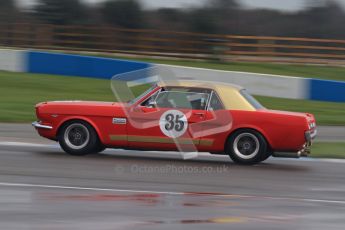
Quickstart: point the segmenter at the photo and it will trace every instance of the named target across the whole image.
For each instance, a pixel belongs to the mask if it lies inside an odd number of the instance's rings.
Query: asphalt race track
[[[184,161],[181,154],[168,152],[146,152],[115,150],[106,150],[103,154],[83,157],[74,157],[65,155],[56,143],[43,140],[36,135],[31,127],[24,125],[13,125],[1,124],[0,132],[0,229],[84,229],[226,229],[345,229],[345,161],[337,160],[291,159],[271,159],[260,165],[247,167],[235,165],[225,156],[213,156],[206,154],[201,154],[196,158]]]

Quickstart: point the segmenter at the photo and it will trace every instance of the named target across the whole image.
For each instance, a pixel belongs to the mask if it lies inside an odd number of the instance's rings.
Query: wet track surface
[[[252,228],[259,229],[345,229],[345,161],[320,161],[307,159],[291,160],[270,159],[265,163],[259,165],[247,167],[235,165],[225,156],[214,156],[203,154],[192,160],[183,160],[179,153],[146,152],[115,150],[108,150],[101,154],[82,157],[66,156],[55,143],[47,142],[40,144],[22,144],[6,142],[0,142],[0,221],[1,229],[139,229],[244,229]],[[36,137],[23,132],[20,137],[24,140],[33,140],[42,141]]]
[[[221,229],[233,226],[238,229],[252,227],[259,229],[323,229],[327,228],[343,229],[345,222],[345,164],[341,163],[289,160],[269,160],[267,163],[252,167],[235,166],[225,157],[214,157],[202,156],[197,159],[185,161],[179,155],[151,153],[146,153],[147,157],[138,157],[143,152],[124,152],[108,151],[104,154],[84,157],[76,157],[66,156],[57,148],[18,147],[2,146],[0,152],[0,222],[4,229],[64,229],[68,228],[87,229],[173,229],[181,228]]]

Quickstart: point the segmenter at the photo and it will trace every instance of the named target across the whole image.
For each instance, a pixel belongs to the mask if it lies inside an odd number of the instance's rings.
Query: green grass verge
[[[345,142],[337,142],[333,143],[327,142],[317,142],[313,144],[312,148],[312,152],[311,157],[320,158],[345,158]]]
[[[123,57],[111,55],[104,55],[106,54],[99,55],[99,54],[95,56],[118,58],[137,61],[141,61],[153,63],[184,66],[202,68],[219,70],[234,71],[247,72],[269,74],[292,76],[298,77],[311,78],[315,78],[329,80],[345,81],[345,68],[343,67],[324,66],[314,65],[290,64],[259,63],[233,62],[235,63],[224,63],[208,61],[197,61],[175,60],[162,59],[148,58],[141,58]]]
[[[103,80],[74,77],[52,76],[46,75],[0,72],[0,122],[26,122],[35,120],[34,105],[39,102],[54,100],[75,100],[79,99],[88,100],[95,100],[114,101],[114,97],[112,94],[110,87],[110,82]]]
[[[116,101],[112,93],[109,80],[94,79],[90,78],[56,76],[35,74],[0,72],[0,122],[27,122],[35,120],[34,105],[39,102],[54,100],[83,100],[106,101]],[[283,99],[264,97],[257,97],[267,108],[292,111],[309,112],[315,114],[319,125],[345,125],[345,103],[334,103],[310,101]]]
[[[278,98],[259,96],[255,96],[264,106],[270,109],[279,110],[285,110],[297,112],[308,112],[314,114],[316,118],[318,125],[345,125],[345,103],[339,103],[327,102],[304,100],[298,100]]]

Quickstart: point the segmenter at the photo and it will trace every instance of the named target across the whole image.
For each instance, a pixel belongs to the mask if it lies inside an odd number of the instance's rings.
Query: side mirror
[[[157,105],[156,101],[150,101],[147,105],[148,108],[156,108],[157,106]]]

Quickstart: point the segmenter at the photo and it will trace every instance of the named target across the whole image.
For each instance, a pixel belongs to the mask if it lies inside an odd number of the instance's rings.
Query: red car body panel
[[[130,145],[127,140],[111,140],[109,136],[112,134],[128,136],[133,135],[146,136],[150,133],[150,136],[162,136],[160,130],[156,127],[149,130],[144,129],[141,131],[132,127],[130,123],[126,125],[110,125],[114,116],[119,117],[126,117],[123,107],[119,104],[111,103],[106,104],[102,103],[74,103],[48,103],[40,107],[40,109],[37,113],[39,118],[44,125],[49,125],[54,128],[50,130],[46,129],[38,129],[39,134],[44,137],[51,139],[56,140],[59,128],[65,122],[71,120],[83,120],[91,124],[95,129],[100,138],[101,142],[108,147],[122,147],[143,148],[163,150],[176,150],[175,144],[140,142],[132,142]],[[245,128],[250,128],[259,131],[267,140],[271,148],[275,151],[298,151],[302,148],[306,141],[304,133],[309,129],[303,114],[297,114],[285,113],[268,110],[261,110],[257,111],[227,111],[233,119],[232,128],[226,132],[211,135],[202,137],[204,139],[209,139],[214,140],[213,144],[209,146],[199,146],[198,151],[213,152],[222,152],[227,139],[232,132],[238,129]],[[315,122],[313,116],[310,116],[309,121]],[[53,119],[54,114],[60,114]],[[152,119],[157,118],[157,116],[152,116]],[[44,109],[44,112],[39,111]]]
[[[307,141],[305,134],[307,131],[314,132],[315,126],[310,128],[309,124],[315,123],[314,116],[310,114],[268,110],[269,109],[259,109],[254,111],[236,110],[204,111],[189,111],[179,110],[187,115],[189,124],[188,131],[179,139],[184,140],[177,146],[175,142],[163,134],[159,128],[159,118],[167,109],[154,109],[138,106],[159,88],[157,88],[133,105],[118,103],[73,101],[57,102],[47,102],[41,103],[36,106],[36,110],[37,116],[42,125],[47,125],[52,127],[52,129],[37,129],[40,135],[53,140],[57,140],[59,129],[66,121],[75,120],[82,120],[88,122],[96,131],[103,145],[107,147],[120,148],[148,149],[163,150],[179,150],[179,148],[188,148],[190,142],[194,143],[196,151],[205,152],[224,152],[225,147],[228,137],[236,130],[245,128],[253,129],[261,133],[267,141],[272,151],[281,151],[296,152],[301,150]],[[220,127],[225,127],[228,123],[230,127],[215,133],[206,132],[204,135],[202,131],[213,129]],[[113,119],[126,118],[126,124],[114,124]],[[139,124],[148,124],[151,122],[152,126],[147,127]],[[230,117],[230,123],[223,122]]]

